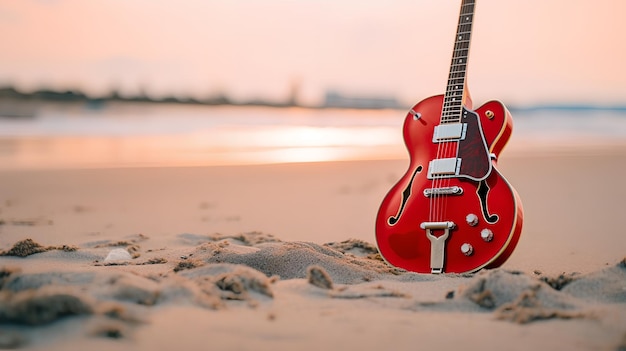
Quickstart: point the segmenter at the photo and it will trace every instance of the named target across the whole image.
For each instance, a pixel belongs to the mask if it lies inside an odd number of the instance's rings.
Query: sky
[[[292,89],[297,88],[299,103],[320,104],[326,91],[335,90],[350,95],[395,97],[407,105],[444,92],[449,68],[461,0],[75,0],[0,0],[0,85],[14,84],[24,90],[46,87],[83,90],[93,95],[104,95],[114,89],[130,94],[142,92],[155,96],[173,95],[202,97],[211,94],[223,93],[240,100],[252,99],[285,100]],[[477,0],[468,72],[469,89],[475,102],[495,99],[514,105],[550,103],[626,104],[626,0]]]

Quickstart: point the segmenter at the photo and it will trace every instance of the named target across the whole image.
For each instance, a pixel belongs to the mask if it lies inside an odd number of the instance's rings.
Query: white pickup
[[[434,127],[433,142],[438,143],[444,141],[462,140],[465,139],[467,128],[467,123],[451,123],[447,124],[441,124]]]
[[[443,178],[458,175],[459,173],[461,162],[461,158],[444,158],[442,159],[435,159],[430,161],[429,164],[427,176],[428,179]]]

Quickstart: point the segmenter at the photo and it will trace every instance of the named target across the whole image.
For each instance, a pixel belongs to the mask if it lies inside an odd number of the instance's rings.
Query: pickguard
[[[462,121],[467,124],[467,137],[459,142],[458,158],[462,159],[459,176],[466,177],[478,181],[486,179],[491,172],[492,166],[487,147],[478,116],[475,112],[463,108],[463,116]]]

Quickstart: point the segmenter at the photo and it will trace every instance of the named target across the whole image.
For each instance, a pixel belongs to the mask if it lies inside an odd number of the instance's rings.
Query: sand
[[[621,221],[626,190],[619,185],[626,176],[626,149],[580,149],[575,151],[502,157],[499,169],[520,192],[525,208],[525,225],[518,248],[501,268],[470,274],[420,275],[391,267],[382,261],[375,248],[374,217],[382,197],[405,170],[406,160],[313,163],[252,166],[41,170],[3,170],[0,179],[0,348],[61,350],[114,349],[170,350],[174,349],[265,350],[374,349],[585,350],[626,350],[626,248]]]

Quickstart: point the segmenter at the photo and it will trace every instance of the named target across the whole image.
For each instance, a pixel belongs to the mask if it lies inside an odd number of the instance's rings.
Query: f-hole
[[[496,214],[490,215],[487,204],[487,196],[490,189],[486,181],[487,180],[481,180],[479,184],[477,191],[478,196],[481,204],[481,208],[483,216],[488,223],[493,224],[497,222],[500,217]]]
[[[420,164],[416,169],[413,174],[410,181],[407,186],[403,191],[402,196],[402,202],[397,214],[388,218],[388,224],[393,226],[397,223],[401,216],[404,210],[412,191],[412,185],[414,181],[416,174],[420,172],[423,168]]]

